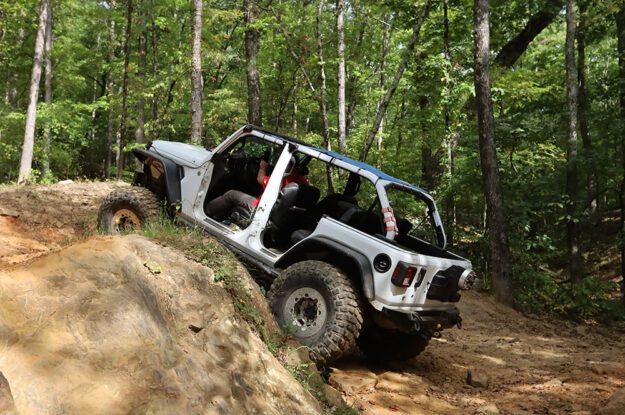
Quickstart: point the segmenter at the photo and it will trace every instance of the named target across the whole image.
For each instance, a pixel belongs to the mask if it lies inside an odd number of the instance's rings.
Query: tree
[[[598,201],[596,175],[596,163],[595,163],[588,121],[589,107],[586,79],[586,26],[588,10],[587,7],[588,0],[580,0],[579,5],[579,13],[580,17],[577,30],[578,76],[579,91],[578,96],[578,111],[579,129],[587,163],[588,177],[587,181],[588,185],[588,201],[590,213],[594,222],[596,222],[596,216],[598,205]]]
[[[619,74],[619,98],[621,122],[621,126],[625,125],[625,5],[622,5],[615,15],[616,28],[617,34],[617,46]],[[620,243],[619,243],[621,263],[621,291],[623,304],[625,301],[625,136],[621,134],[621,155],[622,175],[619,193],[620,221]]]
[[[39,20],[36,37],[31,79],[30,84],[30,89],[29,102],[27,111],[23,145],[22,150],[18,180],[18,184],[25,184],[31,181],[35,129],[38,98],[44,47],[44,41],[47,24],[47,22],[50,17],[50,0],[41,0],[39,14]]]
[[[396,91],[413,51],[420,34],[420,29],[428,14],[431,6],[431,0],[427,0],[417,18],[413,29],[411,37],[403,52],[402,57],[392,82],[379,104],[374,123],[369,131],[364,145],[360,155],[360,160],[365,161],[383,120],[389,105]]]
[[[338,89],[338,137],[339,151],[344,154],[346,150],[346,115],[345,92],[346,73],[345,54],[344,24],[345,12],[345,0],[337,0],[336,5],[336,19],[337,41],[338,69],[337,77]]]
[[[248,100],[248,122],[262,127],[262,116],[260,86],[260,76],[257,64],[257,57],[259,49],[260,37],[259,30],[255,27],[257,11],[256,0],[244,0],[244,15],[246,26],[245,39],[246,72],[247,78]]]
[[[582,277],[582,265],[579,241],[579,231],[576,208],[577,204],[577,138],[578,122],[577,118],[578,110],[578,82],[575,55],[576,15],[576,7],[575,0],[567,0],[566,19],[565,61],[567,78],[567,100],[569,117],[568,124],[568,131],[566,177],[566,193],[568,198],[566,232],[569,262],[569,276],[572,282],[579,282]]]
[[[202,97],[201,48],[202,26],[202,12],[203,4],[202,0],[193,0],[192,40],[191,73],[191,142],[195,144],[200,144],[202,135]]]
[[[475,85],[479,138],[480,160],[487,211],[488,230],[490,246],[490,271],[492,278],[495,297],[503,303],[509,304],[513,303],[511,255],[509,246],[507,226],[504,209],[504,204],[499,175],[497,156],[495,142],[495,131],[492,99],[491,95],[489,54],[490,48],[489,13],[489,0],[474,0],[474,49]]]
[[[53,38],[53,33],[52,29],[53,23],[52,10],[50,7],[48,11],[49,15],[46,23],[45,46],[45,59],[44,100],[49,111],[52,102],[52,79],[53,75],[52,60]],[[44,136],[44,141],[42,159],[42,176],[45,177],[49,174],[49,155],[52,131],[50,121],[48,121],[45,127]]]
[[[121,179],[123,175],[124,163],[124,150],[127,132],[128,106],[128,85],[129,77],[130,53],[130,42],[132,31],[132,26],[133,4],[132,0],[127,0],[126,26],[125,31],[123,48],[124,60],[122,81],[121,88],[122,105],[119,123],[116,136],[116,143],[117,147],[116,160],[117,178]]]

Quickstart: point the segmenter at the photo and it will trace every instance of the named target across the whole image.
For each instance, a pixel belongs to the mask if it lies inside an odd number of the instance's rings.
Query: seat
[[[294,183],[290,183],[281,190],[278,198],[269,216],[269,223],[273,234],[273,238],[276,242],[281,239],[289,239],[292,232],[297,229],[305,229],[309,226],[310,220],[309,210],[315,205],[320,196],[320,191],[316,188],[311,186]]]
[[[353,206],[342,215],[339,221],[345,224],[370,235],[382,234],[382,227],[379,216],[369,211],[366,211],[355,206]]]

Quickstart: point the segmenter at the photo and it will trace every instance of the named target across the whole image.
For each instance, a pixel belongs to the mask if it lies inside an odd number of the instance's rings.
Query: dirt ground
[[[342,391],[346,401],[365,414],[591,414],[603,407],[610,396],[625,385],[625,329],[584,324],[582,325],[526,316],[496,303],[486,295],[473,292],[465,296],[459,305],[464,321],[463,330],[453,329],[444,333],[441,339],[433,339],[425,353],[409,362],[392,364],[386,367],[372,366],[355,358],[339,362],[331,368],[330,383]],[[108,191],[126,185],[119,182],[101,183],[71,183],[21,188],[0,188],[0,269],[8,268],[81,240],[94,232],[98,205]],[[467,382],[468,371],[482,386],[470,386]]]

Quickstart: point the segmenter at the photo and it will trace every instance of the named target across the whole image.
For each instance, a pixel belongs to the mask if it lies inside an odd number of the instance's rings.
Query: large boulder
[[[0,369],[10,384],[15,407],[19,413],[55,414],[60,413],[204,413],[313,414],[322,412],[317,402],[279,363],[249,326],[236,315],[231,296],[213,280],[212,272],[207,268],[187,260],[178,252],[157,245],[139,236],[98,237],[39,259],[32,263],[0,274]]]

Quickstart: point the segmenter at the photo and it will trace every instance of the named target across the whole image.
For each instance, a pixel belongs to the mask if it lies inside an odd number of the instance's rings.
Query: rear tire
[[[331,265],[320,261],[304,261],[295,264],[284,270],[271,286],[268,296],[269,303],[278,323],[286,332],[311,349],[310,358],[319,365],[325,365],[351,352],[355,347],[363,323],[363,312],[358,300],[359,289],[343,272]]]
[[[100,207],[98,217],[98,227],[103,233],[110,234],[117,234],[125,232],[131,232],[135,230],[140,230],[142,226],[151,221],[158,219],[161,214],[161,202],[158,196],[146,188],[140,187],[134,187],[127,189],[119,189],[112,192],[105,198]]]
[[[417,356],[423,352],[429,343],[431,336],[421,333],[411,334],[398,331],[385,329],[374,326],[370,326],[362,333],[357,342],[360,350],[368,359],[377,362],[386,362],[394,360],[403,361],[411,359]]]

